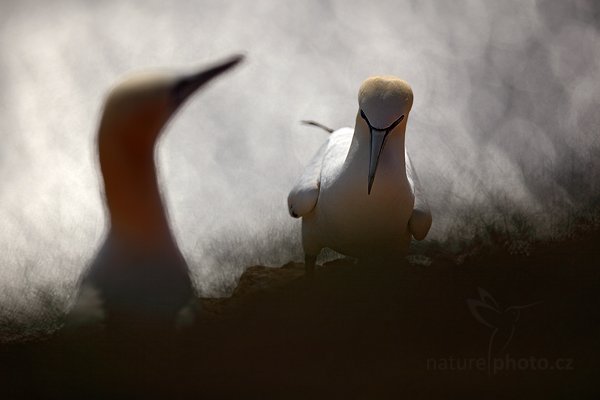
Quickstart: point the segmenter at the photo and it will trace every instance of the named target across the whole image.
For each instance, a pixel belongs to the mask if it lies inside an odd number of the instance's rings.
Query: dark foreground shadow
[[[530,255],[491,254],[472,258],[460,265],[442,254],[433,256],[431,264],[362,265],[340,260],[319,268],[313,281],[303,279],[303,264],[290,264],[278,269],[253,267],[247,271],[231,299],[202,299],[202,317],[190,330],[178,335],[144,326],[133,327],[128,337],[89,332],[54,337],[44,342],[16,345],[2,349],[3,375],[11,398],[428,398],[486,397],[490,393],[503,398],[592,398],[600,393],[597,377],[600,370],[600,256],[598,235],[577,241],[554,243],[532,250]],[[476,318],[468,305],[481,300],[481,289],[489,295],[488,326]],[[496,340],[509,331],[508,342],[488,353],[494,330],[499,330]],[[522,309],[516,320],[509,309],[534,303],[530,308]]]

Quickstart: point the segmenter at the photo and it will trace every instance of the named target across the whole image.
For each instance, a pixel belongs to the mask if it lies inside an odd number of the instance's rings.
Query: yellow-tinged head
[[[358,98],[359,104],[359,117],[356,124],[362,124],[362,131],[369,132],[370,150],[368,181],[368,194],[371,191],[380,157],[388,137],[399,127],[405,128],[408,115],[412,107],[413,99],[412,89],[407,82],[392,76],[374,76],[364,81],[359,90]]]
[[[368,78],[364,81],[359,90],[358,99],[360,109],[365,115],[371,126],[379,130],[383,130],[391,125],[403,116],[406,118],[412,107],[413,101],[413,93],[409,84],[405,81],[392,76],[377,76]]]

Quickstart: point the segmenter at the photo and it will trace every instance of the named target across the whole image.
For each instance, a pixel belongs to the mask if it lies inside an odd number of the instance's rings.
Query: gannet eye
[[[365,121],[370,128],[371,126],[371,125],[366,115],[362,109],[360,109],[360,114],[361,116]]]
[[[360,110],[360,114],[363,119],[367,120],[367,119],[366,115],[365,115],[363,110],[361,108]]]
[[[393,123],[388,128],[384,129],[389,132],[390,131],[394,129],[404,118],[404,115],[402,115]]]
[[[174,98],[176,103],[182,103],[186,96],[186,87],[189,83],[189,79],[181,79],[176,83],[172,89],[173,98]]]
[[[171,87],[171,97],[175,105],[177,106],[183,103],[192,92],[194,91],[198,84],[194,84],[196,78],[192,76],[180,79]]]

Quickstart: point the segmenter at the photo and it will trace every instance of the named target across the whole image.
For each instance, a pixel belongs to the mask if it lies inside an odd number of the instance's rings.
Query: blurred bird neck
[[[154,159],[154,143],[134,147],[118,148],[111,147],[104,150],[100,145],[100,161],[104,182],[106,201],[110,216],[111,230],[111,235],[126,243],[128,247],[155,251],[163,253],[177,248],[169,228],[167,216],[163,205],[158,183]]]

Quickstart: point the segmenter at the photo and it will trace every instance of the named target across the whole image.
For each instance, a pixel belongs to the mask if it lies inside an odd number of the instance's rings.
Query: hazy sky
[[[155,1],[3,1],[0,6],[0,134],[0,314],[31,303],[40,287],[68,299],[80,273],[102,242],[105,226],[94,140],[104,94],[115,81],[130,71],[157,67],[188,71],[233,53],[247,54],[246,62],[193,98],[167,129],[157,151],[161,180],[176,236],[203,293],[215,293],[230,286],[245,266],[258,263],[278,265],[300,256],[299,222],[287,216],[286,195],[306,163],[326,137],[323,132],[299,125],[301,119],[313,119],[335,128],[352,125],[357,109],[357,89],[366,77],[378,74],[394,74],[410,82],[416,95],[407,130],[407,145],[429,196],[434,215],[432,238],[443,240],[450,235],[469,235],[462,227],[478,224],[464,215],[515,212],[539,226],[562,224],[573,213],[585,211],[599,192],[600,60],[599,3],[594,1],[435,1],[214,1]]]

